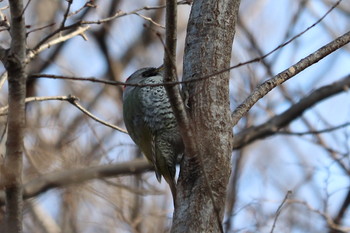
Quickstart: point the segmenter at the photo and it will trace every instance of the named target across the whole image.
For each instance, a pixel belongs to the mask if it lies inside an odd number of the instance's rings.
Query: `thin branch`
[[[292,38],[278,46],[274,49],[268,53],[263,56],[262,59],[263,59],[270,55],[279,49],[283,47],[296,39],[308,31],[312,28],[316,26],[318,24],[331,12],[343,1],[341,0],[339,0],[335,3],[334,3],[328,11],[314,23],[310,26],[306,28],[306,29],[294,36]]]
[[[120,85],[128,85],[126,83],[118,81],[113,81],[101,79],[99,79],[92,77],[81,77],[67,76],[48,74],[33,74],[28,77],[30,79],[48,78],[53,79],[67,80],[78,81],[84,81],[100,83],[117,86]],[[146,85],[129,85],[131,86],[148,86]],[[157,86],[159,86],[158,84]]]
[[[65,26],[66,21],[72,4],[73,2],[73,0],[66,0],[68,3],[68,5],[63,17],[62,21],[59,28],[58,28],[49,34],[45,36],[42,40],[38,42],[36,46],[35,45],[34,50],[36,50],[57,34],[62,32],[63,31],[70,29],[73,27],[78,27],[82,26],[78,23],[76,23],[74,24],[69,26]]]
[[[107,122],[102,120],[91,113],[79,104],[78,101],[79,100],[77,97],[70,95],[66,96],[60,96],[40,97],[30,97],[25,99],[25,103],[36,102],[46,101],[55,100],[62,101],[66,101],[70,103],[76,107],[85,114],[94,120],[106,126],[119,131],[127,134],[127,131],[119,127]],[[1,108],[0,109],[0,116],[5,115],[7,115],[8,107],[9,106],[5,106]]]
[[[44,44],[42,44],[38,47],[36,49],[30,50],[27,56],[26,63],[30,63],[28,62],[35,57],[38,54],[44,50],[51,47],[56,44],[61,43],[70,39],[78,35],[82,35],[85,39],[84,32],[87,31],[89,28],[89,26],[82,26],[84,27],[79,27],[75,30],[67,35],[61,36],[48,42]]]
[[[274,220],[270,233],[273,233],[274,230],[277,222],[277,220],[281,213],[282,209],[282,208],[288,199],[290,195],[293,192],[289,190],[286,194],[282,202],[279,206],[276,212]]]
[[[298,132],[280,131],[276,132],[276,134],[288,135],[297,136],[312,135],[326,133],[330,133],[330,132],[344,128],[350,125],[350,122],[347,122],[337,126],[331,127],[321,130],[314,130],[302,132]]]
[[[65,25],[66,20],[69,15],[69,11],[71,3],[72,0],[68,0],[69,4],[67,9],[64,15],[64,17],[60,27],[48,35],[39,42],[34,48],[34,50],[36,50],[44,44],[51,38],[57,34],[62,32],[73,28],[80,27],[83,25],[100,24],[110,21],[123,16],[134,14],[138,12],[143,10],[147,10],[160,9],[166,7],[164,6],[156,6],[152,7],[146,6],[127,13],[125,12],[120,11],[116,12],[113,16],[98,20],[92,21],[86,21],[80,20],[70,25],[66,26]],[[180,1],[176,4],[191,4],[187,1]]]
[[[84,25],[89,24],[87,25],[96,24],[101,24],[115,19],[121,17],[134,14],[139,16],[143,18],[148,21],[150,21],[150,19],[149,18],[139,14],[137,13],[144,10],[153,10],[162,9],[166,7],[166,5],[162,5],[160,6],[145,6],[141,8],[128,12],[119,11],[117,12],[113,15],[109,17],[103,19],[92,21],[83,21],[77,22],[77,24]],[[177,5],[191,4],[187,1],[181,1],[177,2]],[[164,27],[152,21],[151,22],[156,24],[156,25],[161,27],[164,28]]]
[[[334,217],[334,222],[336,225],[340,225],[344,217],[346,212],[350,205],[350,189],[347,193],[347,194],[335,218]],[[330,233],[337,233],[336,230],[331,229]]]
[[[327,98],[339,93],[346,91],[350,85],[350,74],[342,79],[332,84],[324,86],[312,92],[312,93],[298,101],[298,102],[282,113],[273,117],[269,120],[261,125],[255,126],[245,129],[237,134],[235,136],[233,140],[233,149],[237,149],[242,147],[258,139],[261,139],[272,135],[276,133],[280,128],[284,127],[297,118],[303,114],[303,112],[320,102]]]
[[[212,77],[224,73],[241,66],[256,62],[259,62],[273,53],[291,42],[302,35],[323,20],[342,0],[340,0],[334,4],[322,17],[313,24],[286,42],[281,44],[272,50],[268,53],[264,55],[245,62],[239,63],[226,69],[224,69],[214,73],[194,79],[183,81],[175,81],[165,82],[164,85],[173,85],[189,83],[195,82],[211,78]],[[133,14],[138,14],[136,13],[143,10],[160,9],[166,7],[165,6],[158,6],[152,7],[146,6],[135,10],[130,12],[124,12],[120,11],[116,12],[113,16],[98,20],[94,21],[79,21],[69,26],[65,26],[64,28],[60,28],[55,31],[51,34],[45,38],[35,47],[33,51],[37,51],[45,42],[47,40],[59,32],[72,28],[82,26],[80,25],[101,24],[113,20],[120,17]],[[176,4],[190,4],[190,1],[180,1]],[[45,49],[55,44],[50,44],[41,50]],[[163,84],[156,84],[153,86],[161,85]],[[61,40],[57,43],[62,42]],[[110,85],[115,85],[114,83]]]
[[[256,87],[254,91],[247,97],[245,101],[234,110],[232,114],[233,126],[235,126],[238,122],[251,108],[257,101],[263,97],[274,88],[279,85],[283,83],[289,79],[302,71],[307,68],[316,63],[328,55],[350,42],[350,31],[349,31],[321,48],[280,73],[274,77],[268,80]]]
[[[81,21],[76,23],[78,26],[78,24],[85,25],[100,24],[108,22],[113,20],[117,18],[132,14],[134,14],[140,10],[140,9],[130,12],[126,12],[120,11],[117,12],[113,15],[109,17],[102,19],[90,21]]]
[[[23,198],[26,199],[37,196],[42,193],[54,188],[65,187],[69,185],[76,184],[92,180],[93,179],[98,179],[123,175],[133,175],[142,173],[153,170],[152,166],[149,162],[144,159],[136,159],[132,161],[114,164],[105,165],[101,165],[93,167],[76,169],[67,170],[49,173],[50,174],[45,174],[37,178],[30,181],[23,186]],[[3,205],[4,203],[4,192],[0,190],[0,204]]]
[[[261,98],[274,88],[299,73],[303,70],[316,63],[331,53],[335,51],[350,42],[350,32],[348,32],[343,35],[339,37],[303,59],[289,68],[283,71],[274,77],[270,79],[259,85],[247,99],[236,109],[232,115],[234,120],[232,125],[236,125],[240,118],[245,115],[248,110]],[[109,81],[93,78],[80,78],[56,75],[48,74],[35,74],[30,76],[29,78],[42,78],[63,79],[79,81],[84,81],[97,82],[106,84],[111,85],[119,85],[140,86],[138,87],[147,86],[171,86],[196,82],[202,81],[210,78],[214,78],[218,75],[247,64],[254,62],[258,62],[263,57],[259,57],[249,61],[238,64],[211,74],[207,75],[194,79],[185,80],[181,81],[167,81],[161,84],[127,84],[123,82],[113,81]]]
[[[304,206],[309,210],[321,216],[327,223],[328,227],[338,233],[343,233],[350,232],[350,227],[342,227],[336,224],[331,217],[327,214],[317,209],[316,209],[306,202],[304,201],[296,200],[292,200],[290,199],[286,201],[289,203],[293,203],[300,204]]]
[[[197,79],[191,79],[183,81],[178,81],[166,82],[162,84],[164,85],[169,85],[184,84],[196,82],[208,79],[223,73],[228,72],[233,69],[249,64],[257,62],[259,62],[272,54],[281,48],[285,46],[304,34],[305,33],[322,21],[327,15],[337,7],[342,0],[340,0],[334,4],[322,17],[310,26],[301,32],[294,36],[289,40],[279,45],[274,49],[269,52],[268,53],[253,59],[243,62],[239,63],[235,65],[204,76],[196,78]]]
[[[27,8],[31,2],[31,0],[28,0],[27,3],[23,9],[22,13],[21,14],[22,18],[23,16],[23,15],[25,12]]]
[[[60,28],[64,28],[65,26],[65,24],[69,14],[71,6],[73,2],[73,0],[66,0],[68,3],[68,5],[63,17],[63,20],[62,20]]]
[[[145,20],[150,22],[150,23],[163,29],[164,29],[166,28],[162,25],[156,22],[151,18],[140,14],[138,13],[133,13],[136,15],[144,19]]]
[[[35,28],[30,31],[29,30],[26,34],[27,38],[29,34],[37,31],[42,30],[46,28],[54,26],[56,23],[54,22],[49,24],[48,24],[41,27]]]
[[[82,7],[73,12],[69,13],[68,16],[69,17],[79,14],[80,12],[86,8],[97,8],[97,5],[95,5],[94,0],[89,0],[91,1],[85,2],[85,3]]]
[[[77,101],[77,99],[73,99],[70,103],[77,107],[77,108],[85,114],[87,115],[94,120],[106,126],[116,130],[120,132],[128,134],[127,133],[127,131],[119,127],[109,123],[95,116],[87,110],[80,105]]]
[[[74,96],[50,96],[46,97],[29,97],[25,99],[25,102],[26,104],[32,102],[51,101],[49,100],[67,101],[71,101],[78,98]],[[7,115],[9,106],[7,105],[8,106],[1,107],[0,110],[0,115]]]

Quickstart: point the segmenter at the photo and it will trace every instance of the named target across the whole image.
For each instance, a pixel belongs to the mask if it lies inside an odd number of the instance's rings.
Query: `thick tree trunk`
[[[178,186],[177,208],[175,209],[172,232],[220,232],[224,210],[226,187],[230,174],[230,160],[232,149],[232,129],[229,104],[229,73],[227,72],[201,81],[189,84],[185,87],[189,95],[188,103],[190,116],[197,146],[197,155],[186,154],[182,163]],[[193,4],[188,25],[184,62],[184,80],[194,79],[215,73],[229,67],[231,55],[232,45],[240,0],[196,0]]]

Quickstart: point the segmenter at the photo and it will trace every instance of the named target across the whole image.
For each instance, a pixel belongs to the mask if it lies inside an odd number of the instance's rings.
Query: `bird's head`
[[[156,76],[158,75],[162,75],[164,68],[162,64],[159,68],[151,67],[142,68],[136,71],[127,78],[126,83],[127,84],[135,84],[139,83],[144,79],[150,77]],[[129,85],[124,85],[124,90],[127,86]]]

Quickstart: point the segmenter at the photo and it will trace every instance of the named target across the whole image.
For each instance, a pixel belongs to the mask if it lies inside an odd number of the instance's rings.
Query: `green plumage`
[[[142,87],[126,86],[123,95],[123,100],[124,104],[123,109],[124,121],[130,136],[133,140],[140,148],[147,158],[154,166],[156,175],[159,182],[161,181],[161,176],[163,176],[171,188],[174,200],[176,196],[175,178],[177,157],[183,153],[184,148],[182,139],[178,129],[177,123],[166,92],[163,86],[146,86]],[[163,75],[159,68],[144,68],[135,72],[127,79],[126,83],[131,84],[156,84],[163,83]]]

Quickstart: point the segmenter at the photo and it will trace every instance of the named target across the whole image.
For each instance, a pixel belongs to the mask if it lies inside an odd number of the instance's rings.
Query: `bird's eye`
[[[142,76],[146,78],[149,77],[156,76],[158,73],[158,69],[156,68],[150,68],[148,69],[142,73]]]

